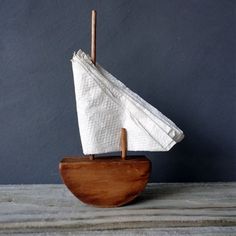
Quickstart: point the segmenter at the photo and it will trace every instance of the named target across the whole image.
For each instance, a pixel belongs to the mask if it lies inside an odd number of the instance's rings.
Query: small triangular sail
[[[121,82],[100,66],[98,64],[94,65],[91,60],[90,56],[86,55],[81,49],[73,55],[72,63],[76,100],[76,104],[81,140],[84,154],[97,154],[120,151],[120,129],[124,127],[127,131],[127,150],[132,151],[168,151],[178,142],[182,140],[184,136],[183,132],[169,119],[159,111],[141,98],[141,97],[133,92]]]

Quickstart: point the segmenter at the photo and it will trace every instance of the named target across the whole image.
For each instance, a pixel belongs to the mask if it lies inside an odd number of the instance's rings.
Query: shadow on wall
[[[232,159],[227,158],[227,153],[231,150],[225,150],[226,148],[217,144],[217,137],[209,140],[207,137],[203,137],[198,131],[198,127],[186,126],[182,128],[185,134],[185,138],[168,152],[162,153],[146,153],[152,161],[153,168],[150,182],[203,182],[207,179],[209,182],[214,181],[234,181],[235,173],[235,160],[232,165]],[[226,178],[226,171],[228,176]],[[190,121],[186,121],[186,124]]]

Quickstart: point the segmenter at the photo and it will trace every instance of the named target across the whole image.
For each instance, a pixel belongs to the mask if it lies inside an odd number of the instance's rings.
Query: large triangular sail
[[[84,154],[96,154],[119,151],[120,149],[120,129],[124,127],[127,131],[127,150],[132,151],[169,151],[176,143],[181,141],[184,137],[183,133],[174,123],[155,108],[145,101],[138,95],[133,92],[122,83],[103,68],[96,63],[96,67],[92,62],[90,56],[86,55],[81,49],[73,55],[72,62],[78,120],[82,145]]]

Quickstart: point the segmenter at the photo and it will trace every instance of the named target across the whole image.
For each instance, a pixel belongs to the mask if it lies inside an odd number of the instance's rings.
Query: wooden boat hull
[[[60,163],[59,167],[62,179],[68,188],[78,199],[87,204],[99,207],[115,207],[123,205],[131,201],[143,191],[148,181],[151,170],[151,161],[144,156],[131,156],[124,160],[119,157],[98,157],[92,161],[87,157],[72,157],[64,158]]]

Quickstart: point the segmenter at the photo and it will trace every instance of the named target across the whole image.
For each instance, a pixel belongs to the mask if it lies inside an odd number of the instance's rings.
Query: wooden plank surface
[[[210,183],[190,184],[150,184],[139,198],[132,204],[123,207],[106,209],[87,206],[80,202],[68,191],[64,185],[0,185],[0,234],[3,235],[165,235],[236,235],[236,183]]]

